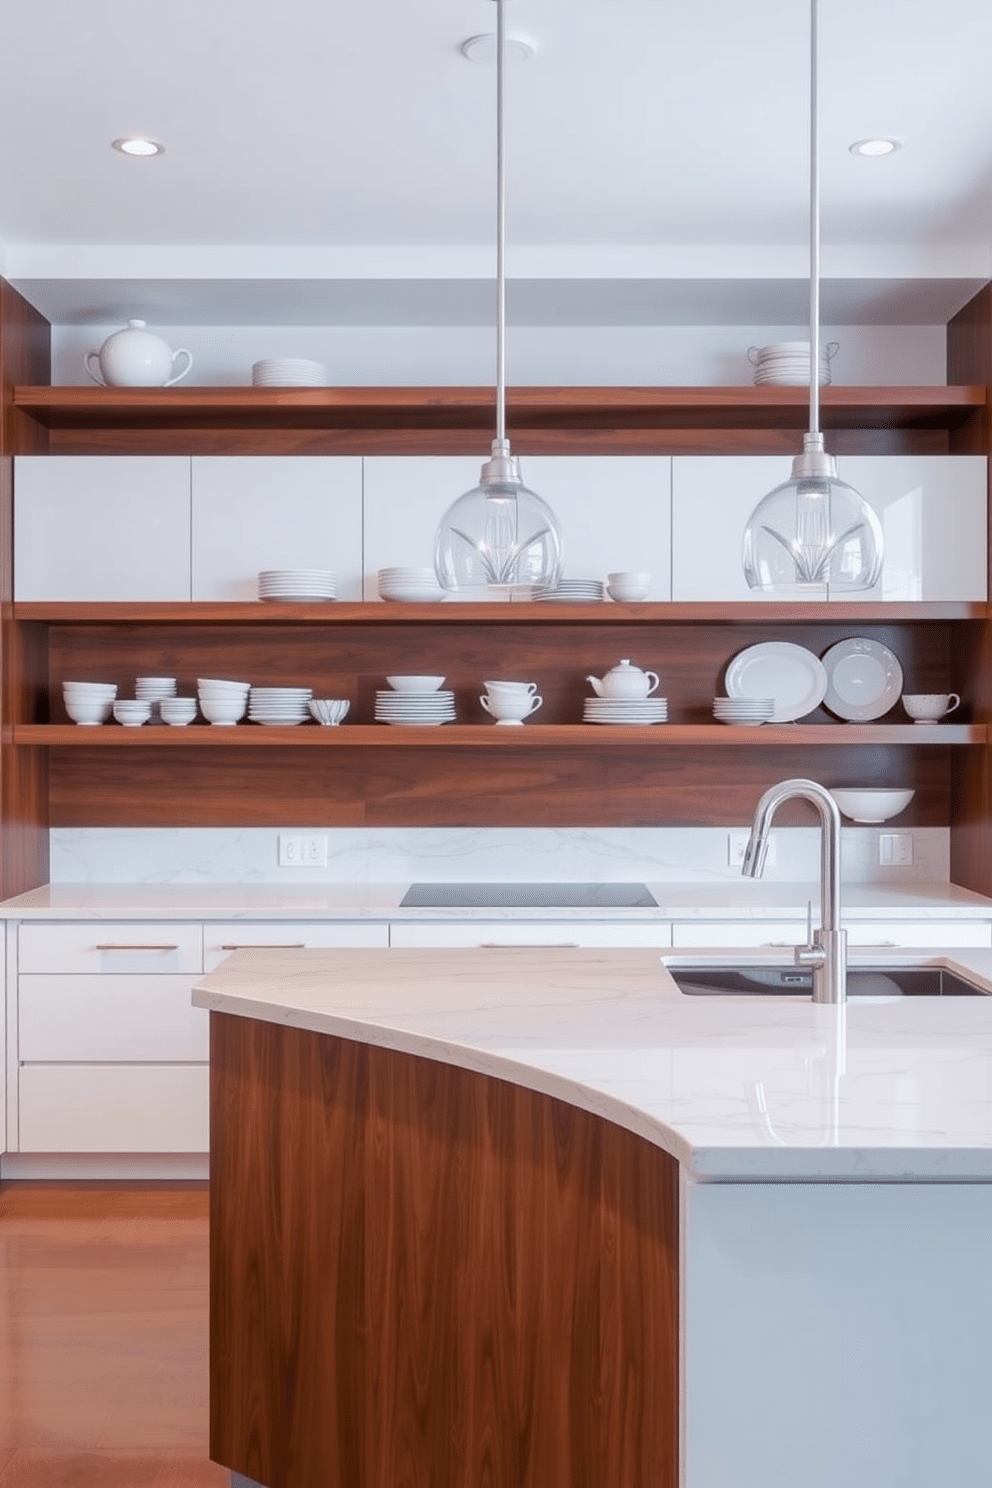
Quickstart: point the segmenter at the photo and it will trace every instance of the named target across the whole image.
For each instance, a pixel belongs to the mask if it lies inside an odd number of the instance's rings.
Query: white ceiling
[[[163,323],[483,324],[491,320],[494,218],[494,72],[460,56],[462,40],[495,27],[493,0],[281,0],[84,0],[0,0],[5,82],[0,97],[0,270],[60,324],[113,322],[138,303]],[[802,0],[508,0],[508,30],[534,44],[534,58],[507,69],[508,226],[509,319],[528,324],[792,324],[806,317],[808,5]],[[992,3],[984,0],[820,0],[824,322],[930,324],[946,320],[992,273]],[[167,145],[162,158],[132,161],[109,148],[114,137],[145,132]],[[902,138],[905,148],[883,161],[852,157],[850,142],[878,132]]]

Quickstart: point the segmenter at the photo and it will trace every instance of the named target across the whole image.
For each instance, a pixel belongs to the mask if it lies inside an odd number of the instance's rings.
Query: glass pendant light
[[[881,526],[873,509],[854,488],[838,478],[836,460],[826,453],[819,426],[820,242],[818,118],[818,0],[811,0],[810,93],[810,426],[804,437],[803,452],[794,459],[791,478],[764,497],[752,514],[744,533],[743,566],[749,587],[768,592],[791,592],[811,586],[835,592],[871,589],[881,574],[884,541]]]
[[[483,464],[479,484],[456,500],[443,517],[436,536],[434,560],[439,583],[447,590],[467,596],[472,591],[497,591],[508,597],[529,594],[532,586],[556,586],[561,576],[561,541],[557,521],[551,507],[523,484],[518,461],[511,452],[505,429],[505,192],[503,102],[503,80],[506,48],[504,0],[497,1],[497,304],[496,433],[490,458]]]

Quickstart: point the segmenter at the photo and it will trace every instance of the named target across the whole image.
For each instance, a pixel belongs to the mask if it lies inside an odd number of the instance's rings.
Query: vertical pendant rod
[[[820,422],[819,395],[820,285],[820,198],[818,120],[818,0],[811,0],[810,13],[810,216],[809,220],[810,282],[810,432],[818,435]]]
[[[497,285],[496,388],[497,406],[496,438],[505,442],[505,184],[503,107],[505,36],[504,0],[497,0],[496,116],[497,144],[497,258],[496,263]]]

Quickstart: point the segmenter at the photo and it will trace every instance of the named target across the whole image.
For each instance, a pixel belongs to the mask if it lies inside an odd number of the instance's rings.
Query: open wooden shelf
[[[338,727],[237,725],[225,727],[197,724],[176,728],[156,725],[127,728],[109,722],[106,726],[50,725],[14,725],[13,744],[23,746],[117,749],[150,748],[184,749],[302,747],[375,749],[429,747],[432,751],[448,749],[600,749],[621,744],[626,748],[747,747],[776,749],[807,746],[937,746],[985,744],[987,737],[986,725],[952,724],[785,724],[754,727],[713,724],[662,724],[647,726],[572,724],[527,724],[518,729],[481,723],[434,726],[344,725]]]

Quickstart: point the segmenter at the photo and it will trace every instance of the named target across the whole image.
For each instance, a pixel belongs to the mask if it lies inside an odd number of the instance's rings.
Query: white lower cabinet
[[[203,956],[205,973],[213,970],[234,950],[253,948],[366,948],[387,947],[389,943],[389,926],[382,922],[242,922],[228,923],[206,923],[203,928]]]
[[[901,920],[846,923],[850,948],[960,948],[992,946],[992,926],[988,922],[959,920]],[[805,918],[780,921],[696,921],[675,923],[672,930],[672,946],[677,947],[777,947],[801,944],[806,941],[807,927]]]
[[[395,947],[415,948],[525,946],[564,947],[671,947],[671,924],[663,921],[649,923],[564,921],[504,921],[488,922],[473,920],[441,923],[421,921],[393,922],[390,927],[390,944]]]
[[[27,1154],[52,1153],[205,1153],[209,1147],[209,1064],[42,1064],[22,1064],[19,1079],[19,1152]]]

